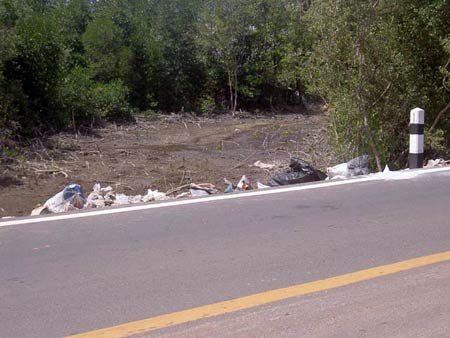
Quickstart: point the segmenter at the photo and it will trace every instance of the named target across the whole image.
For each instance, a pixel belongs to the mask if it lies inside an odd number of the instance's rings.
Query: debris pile
[[[299,158],[293,157],[289,165],[290,169],[287,171],[274,176],[269,180],[268,185],[271,186],[287,185],[303,183],[318,181],[323,180],[327,177],[325,174],[319,170],[314,169],[309,163]]]
[[[450,160],[438,159],[433,159],[428,161],[426,166],[424,167],[427,168],[440,167],[449,166],[450,164]]]
[[[350,178],[355,176],[366,175],[370,174],[369,165],[369,155],[362,155],[362,156],[355,158],[351,160],[346,163],[342,163],[335,166],[327,168],[327,173],[328,179],[345,179]]]
[[[60,192],[55,195],[51,198],[47,200],[43,206],[40,206],[32,211],[31,215],[39,215],[53,213],[58,213],[65,212],[82,209],[86,203],[83,191],[80,185],[76,184],[73,184],[66,187]]]
[[[39,215],[64,212],[83,209],[100,208],[116,206],[184,198],[208,196],[219,193],[218,189],[210,183],[203,183],[199,184],[191,183],[168,191],[164,193],[157,190],[148,190],[145,195],[136,195],[132,196],[115,192],[111,186],[103,187],[97,183],[93,186],[92,192],[86,198],[80,185],[74,184],[67,186],[60,192],[32,211],[31,215]],[[369,174],[369,155],[364,155],[327,169],[327,174],[314,168],[311,164],[297,157],[291,157],[288,169],[283,169],[280,163],[273,164],[256,161],[253,166],[265,170],[268,174],[273,173],[266,184],[257,181],[253,184],[247,176],[243,175],[237,184],[225,179],[226,188],[225,193],[241,192],[256,189],[266,189],[271,187],[296,184],[340,178],[344,179],[356,176]]]
[[[248,177],[245,175],[243,175],[240,180],[236,185],[234,184],[230,181],[224,177],[224,181],[227,186],[227,187],[224,192],[227,193],[232,193],[232,192],[252,190],[253,188]]]
[[[177,188],[173,189],[169,191],[165,194],[169,198],[173,198],[177,199],[187,197],[194,197],[207,196],[213,194],[215,194],[219,192],[213,184],[207,183],[196,184],[194,183],[190,183]]]
[[[133,204],[145,202],[165,200],[169,199],[166,194],[162,193],[157,190],[154,191],[150,189],[148,190],[146,195],[142,196],[143,195],[130,196],[120,193],[116,193],[111,186],[103,188],[98,183],[94,185],[93,190],[87,198],[87,202],[83,208],[99,208],[108,206]]]

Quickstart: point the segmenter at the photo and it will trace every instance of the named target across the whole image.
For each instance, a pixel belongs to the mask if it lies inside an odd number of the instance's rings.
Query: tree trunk
[[[370,21],[366,21],[359,34],[356,46],[356,56],[358,63],[359,68],[358,81],[358,90],[357,94],[358,106],[358,114],[362,113],[363,117],[363,121],[364,129],[366,133],[369,145],[375,158],[378,171],[381,172],[382,170],[381,162],[379,152],[375,142],[371,128],[370,129],[368,114],[366,106],[362,100],[361,96],[363,83],[364,83],[364,76],[362,71],[364,66],[365,66],[363,49],[362,46],[366,42],[367,30],[371,22]],[[372,0],[370,3],[370,18],[374,17],[376,8],[378,4],[378,0]]]
[[[235,109],[234,108],[234,99],[233,86],[232,82],[231,73],[232,72],[228,71],[228,82],[230,94],[229,105],[231,111],[234,116]]]
[[[78,138],[78,134],[76,126],[75,118],[75,114],[72,110],[72,125],[75,137],[76,138]]]
[[[238,83],[237,74],[237,70],[235,70],[234,75],[234,102],[233,111],[234,113],[237,109],[238,101]]]
[[[364,121],[364,126],[369,142],[369,144],[371,148],[375,158],[378,170],[381,173],[382,169],[379,152],[377,148],[374,140],[373,135],[368,122],[368,118],[367,113],[365,109],[363,109]]]

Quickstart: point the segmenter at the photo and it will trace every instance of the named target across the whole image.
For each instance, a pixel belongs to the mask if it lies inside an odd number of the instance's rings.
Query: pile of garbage
[[[86,203],[83,191],[80,185],[76,184],[73,184],[66,187],[60,192],[55,195],[51,198],[47,200],[43,206],[40,206],[34,209],[31,214],[32,216],[37,215],[41,215],[45,214],[66,212],[76,210],[82,209]]]
[[[273,187],[274,186],[287,185],[304,183],[325,180],[327,176],[322,172],[313,168],[309,163],[303,160],[296,157],[292,157],[289,166],[289,170],[283,173],[278,174],[274,176],[269,180],[268,185]]]
[[[369,155],[363,155],[353,159],[345,163],[340,164],[333,167],[327,168],[327,173],[328,179],[345,179],[350,178],[355,176],[366,175],[370,174],[369,165]]]
[[[141,203],[146,203],[154,201],[160,201],[190,197],[206,196],[211,194],[215,194],[219,192],[214,186],[208,183],[202,184],[196,184],[192,183],[165,193],[149,189],[145,195],[139,195],[131,196],[121,193],[117,193],[111,186],[103,187],[97,183],[93,187],[92,191],[86,198],[81,186],[77,184],[73,184],[68,186],[48,200],[43,205],[36,208],[32,211],[31,215],[42,215],[46,214],[67,212],[76,210],[108,207],[113,206],[127,205]]]
[[[94,185],[93,190],[87,198],[84,208],[99,208],[108,206],[133,204],[145,202],[158,201],[170,199],[164,194],[156,190],[154,191],[150,189],[148,190],[146,195],[142,196],[143,195],[130,196],[120,193],[116,193],[111,186],[103,188],[98,183]]]
[[[450,160],[438,159],[432,159],[428,161],[426,166],[425,167],[425,168],[429,168],[440,167],[449,166],[450,164]]]
[[[86,197],[81,186],[77,184],[71,184],[49,199],[43,205],[35,208],[30,215],[40,215],[65,212],[84,209],[100,208],[116,206],[193,197],[209,196],[221,192],[215,186],[209,183],[194,184],[190,183],[169,191],[165,193],[149,189],[145,195],[129,196],[125,194],[115,192],[111,186],[103,187],[97,183],[93,186],[92,192]],[[226,188],[223,193],[241,192],[256,189],[264,189],[272,187],[320,181],[328,179],[346,179],[356,176],[369,174],[369,158],[367,154],[327,169],[327,174],[314,168],[311,164],[297,157],[291,157],[288,169],[271,176],[266,185],[257,181],[254,185],[245,174],[236,185],[225,178]],[[269,164],[258,161],[253,165],[269,172],[280,168],[280,164]]]

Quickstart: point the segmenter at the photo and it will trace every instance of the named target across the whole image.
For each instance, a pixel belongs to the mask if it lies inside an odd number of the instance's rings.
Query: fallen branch
[[[50,173],[55,175],[60,174],[64,176],[66,178],[70,177],[69,176],[67,173],[59,169],[52,169],[44,170],[35,168],[31,168],[35,170],[35,173],[39,174],[40,173]]]
[[[170,195],[174,193],[178,192],[185,189],[190,188],[190,184],[187,184],[180,186],[176,188],[170,190],[166,192],[166,195]]]
[[[217,191],[215,186],[209,183],[199,183],[201,184],[189,183],[191,184],[186,184],[176,188],[170,190],[166,192],[166,195],[171,195],[178,192],[189,188],[189,189],[202,190],[212,193],[216,191]]]

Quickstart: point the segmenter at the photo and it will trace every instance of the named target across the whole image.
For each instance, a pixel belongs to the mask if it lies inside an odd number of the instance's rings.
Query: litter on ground
[[[342,163],[332,167],[327,168],[327,174],[329,179],[345,179],[357,176],[366,175],[370,174],[369,165],[369,155],[363,155],[349,161],[346,163]]]
[[[121,193],[116,193],[111,186],[103,187],[99,184],[95,183],[91,192],[86,199],[81,188],[78,184],[73,184],[66,187],[60,192],[51,198],[42,206],[38,206],[32,211],[31,216],[64,212],[81,209],[104,208],[104,207],[126,205],[141,203],[146,203],[154,201],[162,201],[172,199],[177,199],[191,197],[207,196],[218,192],[214,185],[208,183],[198,184],[193,183],[177,188],[165,193],[149,189],[145,195],[139,195],[131,196]]]
[[[442,167],[450,165],[450,160],[438,159],[433,159],[428,161],[426,166],[425,167],[425,168]]]
[[[73,184],[66,187],[60,192],[55,195],[51,198],[47,200],[43,206],[40,206],[32,211],[32,215],[39,215],[51,213],[58,213],[76,210],[83,209],[86,202],[83,191],[80,185],[76,184]]]
[[[276,166],[277,165],[261,162],[262,161],[257,161],[252,165],[255,167],[260,168],[266,170],[271,170],[275,168]]]
[[[148,189],[145,195],[136,195],[132,196],[115,192],[111,186],[103,187],[98,183],[93,186],[92,191],[86,198],[80,185],[76,184],[69,185],[32,211],[31,215],[39,215],[64,212],[76,210],[142,203],[165,200],[207,196],[219,193],[218,189],[210,183],[190,183],[168,191],[164,193],[157,190]],[[225,193],[240,192],[255,189],[266,189],[271,187],[319,181],[327,179],[346,179],[358,176],[368,175],[376,179],[406,179],[415,177],[420,174],[415,171],[391,171],[387,165],[383,172],[369,175],[369,155],[363,155],[346,162],[327,168],[327,174],[314,168],[311,164],[297,157],[292,157],[289,164],[289,168],[272,176],[266,185],[258,181],[252,185],[250,178],[244,174],[236,185],[225,178],[224,182],[226,186]],[[426,168],[449,166],[450,162],[442,159],[428,160]],[[254,165],[268,172],[281,166],[257,161]]]
[[[156,201],[194,197],[201,197],[219,193],[219,190],[213,185],[209,183],[203,183],[199,184],[193,183],[187,184],[168,191],[164,193],[157,190],[153,190],[149,189],[145,195],[139,195],[131,196],[121,193],[116,192],[111,186],[101,187],[100,183],[95,183],[87,199],[84,195],[80,185],[74,184],[66,187],[60,192],[48,200],[43,206],[39,206],[32,211],[32,215],[39,215],[51,213],[57,213],[81,209],[102,208],[112,206],[119,206]],[[289,167],[285,172],[277,174],[271,177],[267,185],[257,181],[253,186],[249,177],[245,175],[235,184],[225,178],[224,181],[226,185],[225,193],[239,192],[257,189],[266,189],[273,186],[302,183],[323,180],[327,176],[322,172],[313,168],[310,164],[298,158],[291,158]],[[273,164],[266,163],[258,161],[253,165],[269,172],[281,169],[281,163]]]
[[[287,185],[303,183],[318,181],[326,179],[326,175],[322,172],[314,168],[307,162],[299,158],[293,157],[290,162],[290,169],[286,172],[275,175],[268,181],[268,186],[272,186]]]

